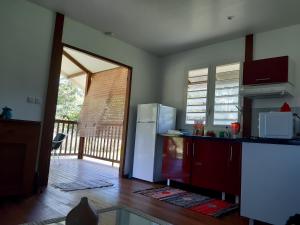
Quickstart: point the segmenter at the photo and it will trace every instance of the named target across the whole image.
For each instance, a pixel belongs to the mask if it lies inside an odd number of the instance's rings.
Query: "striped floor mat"
[[[170,187],[165,187],[161,188],[155,188],[137,191],[134,193],[136,193],[162,201],[178,206],[189,209],[202,214],[211,216],[216,217],[220,217],[239,208],[239,204],[234,204],[229,202],[216,199],[206,196],[194,193],[189,192],[174,188]]]

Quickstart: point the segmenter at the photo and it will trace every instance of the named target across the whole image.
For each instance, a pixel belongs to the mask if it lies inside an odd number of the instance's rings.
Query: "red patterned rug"
[[[229,202],[212,198],[202,195],[189,192],[174,188],[170,187],[164,187],[162,188],[155,188],[137,191],[135,193],[141,194],[145,196],[150,197],[162,201],[178,206],[189,209],[195,212],[210,216],[217,217],[222,216],[239,208],[239,204],[234,204]]]
[[[238,206],[237,204],[233,204],[228,202],[216,199],[211,199],[211,200],[206,202],[202,204],[200,204],[191,208],[190,209],[196,212],[207,215],[217,217],[219,217],[238,208]]]

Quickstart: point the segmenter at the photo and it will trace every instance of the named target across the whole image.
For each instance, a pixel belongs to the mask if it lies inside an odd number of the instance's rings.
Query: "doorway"
[[[51,151],[50,173],[55,170],[55,175],[59,173],[58,166],[68,159],[91,161],[98,164],[98,170],[108,172],[106,175],[116,174],[115,171],[122,177],[123,173],[126,144],[129,102],[131,79],[131,68],[129,67],[74,47],[64,44],[63,46],[58,95],[56,107],[55,119],[53,133],[54,143],[58,134],[64,134],[64,137],[60,145]],[[112,168],[108,170],[108,165]]]

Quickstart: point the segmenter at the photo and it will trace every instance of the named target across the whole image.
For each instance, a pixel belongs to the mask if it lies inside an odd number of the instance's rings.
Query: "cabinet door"
[[[162,174],[164,178],[174,180],[180,182],[186,183],[190,183],[191,167],[190,141],[188,138],[176,137],[165,137],[164,140],[163,161],[162,170]]]
[[[219,191],[223,191],[225,184],[225,172],[227,164],[227,149],[229,148],[229,144],[226,142],[211,141],[201,140],[195,140],[193,147],[193,152],[192,175],[192,184],[196,186]]]
[[[283,56],[285,57],[280,57],[265,59],[258,60],[247,62],[244,63],[244,67],[243,84],[246,85],[263,84],[288,82],[288,56]]]
[[[228,150],[227,151],[227,164],[225,177],[226,177],[225,187],[224,192],[236,195],[240,195],[241,189],[241,143],[231,143]]]

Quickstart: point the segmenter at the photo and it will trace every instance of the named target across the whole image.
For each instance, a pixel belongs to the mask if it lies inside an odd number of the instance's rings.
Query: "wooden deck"
[[[51,165],[50,174],[49,186],[42,194],[33,196],[22,200],[8,200],[0,202],[0,225],[13,225],[31,221],[36,221],[63,216],[67,214],[78,202],[82,196],[87,196],[93,204],[95,208],[103,208],[118,204],[123,204],[140,210],[153,216],[158,217],[171,223],[177,225],[243,225],[247,224],[247,220],[240,217],[238,213],[232,214],[221,219],[215,219],[211,217],[200,215],[189,210],[178,207],[153,199],[138,194],[132,193],[135,191],[156,186],[152,184],[135,180],[121,179],[118,176],[118,169],[112,167],[91,162],[85,160],[69,159],[63,159],[52,161]],[[73,177],[87,177],[93,179],[104,179],[114,184],[114,186],[100,189],[94,189],[68,192],[64,192],[52,187],[50,183],[57,182],[63,182]]]

